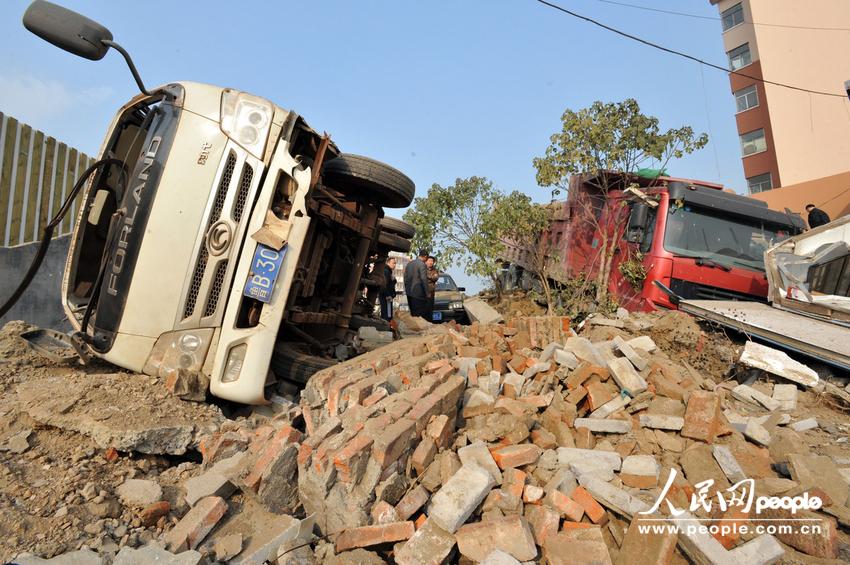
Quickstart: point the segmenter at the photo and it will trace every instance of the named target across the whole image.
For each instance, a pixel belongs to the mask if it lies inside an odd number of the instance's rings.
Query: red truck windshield
[[[664,248],[671,253],[682,256],[706,258],[721,264],[764,271],[763,255],[765,250],[773,244],[789,237],[789,227],[765,223],[757,219],[752,219],[731,215],[721,215],[716,211],[687,204],[682,207],[672,207],[667,219],[664,240]]]

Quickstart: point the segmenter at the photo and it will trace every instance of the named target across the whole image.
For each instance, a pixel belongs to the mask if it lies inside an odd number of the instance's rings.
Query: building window
[[[722,27],[724,32],[744,22],[744,14],[742,4],[740,3],[726,10],[721,13]]]
[[[772,181],[770,172],[765,174],[757,175],[747,179],[748,189],[750,194],[755,194],[772,189]]]
[[[728,52],[729,62],[730,67],[733,71],[744,67],[752,63],[751,55],[748,43],[747,43],[734,49]]]
[[[755,85],[750,86],[734,92],[734,95],[736,100],[737,112],[742,112],[758,106],[759,104],[757,90]]]
[[[766,151],[766,142],[763,128],[743,134],[740,136],[743,156],[747,156],[761,152]]]

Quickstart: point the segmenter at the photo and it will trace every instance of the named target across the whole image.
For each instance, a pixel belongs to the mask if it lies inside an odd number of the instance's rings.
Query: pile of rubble
[[[461,328],[420,326],[425,335],[403,339],[313,375],[297,403],[281,398],[253,415],[202,428],[194,442],[204,459],[200,465],[185,464],[174,494],[164,495],[156,478],[127,478],[113,494],[139,519],[155,515],[162,532],[149,544],[123,544],[113,563],[160,562],[193,563],[215,560],[236,563],[440,563],[451,561],[503,564],[544,560],[549,563],[725,563],[824,562],[850,558],[843,528],[850,526],[850,456],[845,415],[822,406],[818,374],[777,351],[748,342],[741,356],[726,339],[704,332],[685,314],[596,318],[575,329],[565,317],[535,317]],[[782,501],[818,498],[821,505],[792,509]],[[77,556],[101,560],[83,547]],[[737,504],[753,496],[749,509]],[[738,380],[724,380],[731,369]],[[756,529],[770,524],[789,528]]]

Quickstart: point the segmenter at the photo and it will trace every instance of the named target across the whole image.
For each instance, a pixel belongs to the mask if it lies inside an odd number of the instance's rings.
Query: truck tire
[[[322,168],[322,181],[335,189],[350,196],[358,196],[371,203],[390,208],[405,208],[412,203],[415,192],[415,185],[411,179],[393,167],[367,157],[350,154],[343,154],[325,163]]]
[[[304,385],[312,375],[319,371],[336,364],[337,360],[311,355],[307,344],[294,342],[278,342],[273,350],[270,367],[272,371],[278,378],[295,382]]]
[[[415,235],[416,231],[413,226],[402,220],[390,217],[385,217],[380,220],[380,226],[382,231],[398,235],[406,239],[412,239]]]
[[[411,241],[400,236],[392,233],[382,231],[379,236],[378,243],[381,248],[388,251],[395,251],[403,253],[409,252],[412,246]]]
[[[380,331],[391,331],[391,327],[388,321],[381,318],[377,318],[363,315],[352,315],[349,321],[349,329],[356,330],[362,327],[373,327]]]

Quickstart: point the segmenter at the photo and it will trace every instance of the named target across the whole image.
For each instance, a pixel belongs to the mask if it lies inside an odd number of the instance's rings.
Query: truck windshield
[[[686,204],[682,207],[674,208],[668,213],[664,238],[664,249],[679,256],[707,258],[724,265],[764,270],[763,254],[765,249],[790,236],[789,226],[768,224],[760,220],[728,215],[724,216],[716,211]]]

